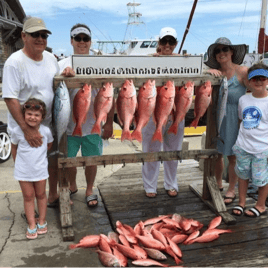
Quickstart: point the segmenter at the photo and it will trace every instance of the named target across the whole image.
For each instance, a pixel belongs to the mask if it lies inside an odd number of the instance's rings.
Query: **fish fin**
[[[75,244],[70,244],[69,247],[69,249],[73,249],[77,248],[77,245]]]
[[[168,134],[174,133],[172,134],[176,135],[177,134],[178,124],[174,123],[170,126],[170,127],[168,131]]]
[[[160,130],[156,130],[152,138],[152,141],[157,141],[157,140],[161,142],[162,143],[163,142],[163,138],[162,131]]]
[[[82,137],[82,127],[80,126],[76,126],[72,134],[72,136],[78,136]]]
[[[199,122],[199,118],[195,118],[190,125],[190,127],[192,127],[196,128],[197,127]]]
[[[96,121],[91,131],[91,134],[98,134],[100,137],[101,133],[101,129],[99,123],[98,125]]]
[[[131,135],[132,140],[136,140],[140,142],[141,144],[142,140],[142,135],[141,131],[134,130]]]
[[[123,130],[122,133],[121,137],[121,141],[127,140],[132,141],[132,139],[131,134],[129,130]]]

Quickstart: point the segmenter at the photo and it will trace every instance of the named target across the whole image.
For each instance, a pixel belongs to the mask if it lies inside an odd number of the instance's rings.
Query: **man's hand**
[[[108,123],[104,124],[103,128],[103,132],[102,137],[105,141],[106,140],[112,137],[113,135],[113,128],[112,124],[106,124]]]
[[[75,75],[75,71],[70,67],[66,67],[61,74],[62,76],[69,77],[74,77]]]
[[[43,143],[43,139],[42,141],[43,136],[39,133],[39,131],[35,129],[30,127],[31,126],[27,126],[23,131],[24,131],[24,136],[27,141],[30,145],[32,147],[40,147]]]

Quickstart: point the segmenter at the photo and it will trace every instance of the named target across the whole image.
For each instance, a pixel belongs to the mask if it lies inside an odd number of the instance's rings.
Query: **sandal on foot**
[[[154,198],[158,195],[155,193],[145,193],[146,195],[146,197],[150,198]]]
[[[55,208],[59,206],[59,198],[58,198],[51,203],[47,203],[47,207],[51,208]]]
[[[229,204],[233,203],[236,198],[236,195],[233,196],[235,197],[229,197],[225,195],[223,198],[225,199],[223,200],[229,199],[232,201],[227,203],[225,202],[224,201],[225,205],[229,205]]]
[[[254,218],[257,217],[262,216],[260,215],[264,215],[268,212],[266,210],[262,212],[260,212],[256,207],[252,207],[254,208],[250,208],[250,209],[246,211],[249,211],[253,213],[253,215],[248,215],[250,214],[245,213],[245,216]]]
[[[166,190],[168,195],[171,197],[176,197],[178,193],[175,189],[169,189],[171,190]]]
[[[37,227],[33,228],[35,229],[29,229],[31,228],[27,227],[26,238],[29,239],[36,239],[38,235],[37,232]]]
[[[245,207],[243,207],[239,205],[235,206],[232,208],[232,214],[236,216],[242,216],[245,210]],[[233,211],[237,210],[240,211],[240,214],[238,214],[235,212]]]
[[[93,194],[85,197],[87,206],[91,208],[97,206],[98,205],[98,196],[95,194]],[[96,204],[89,204],[90,201],[94,201],[95,199],[97,202]]]
[[[73,191],[69,189],[69,191],[70,197],[79,191],[78,190],[77,188],[75,191]]]
[[[42,225],[41,226],[38,222],[37,225],[37,234],[39,235],[48,233],[47,232],[47,222],[46,222]]]

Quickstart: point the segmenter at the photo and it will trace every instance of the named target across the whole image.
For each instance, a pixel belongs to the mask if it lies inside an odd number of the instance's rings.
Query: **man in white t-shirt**
[[[8,131],[10,135],[15,127],[19,125],[22,130],[27,141],[31,147],[39,147],[43,144],[42,137],[38,130],[32,128],[26,124],[22,113],[21,106],[30,98],[35,98],[40,99],[45,102],[47,109],[47,115],[42,123],[51,128],[52,106],[54,94],[53,89],[53,80],[54,76],[59,74],[59,67],[56,59],[53,54],[46,51],[48,34],[51,34],[42,19],[34,17],[27,17],[24,23],[21,35],[24,45],[22,49],[12,54],[7,60],[4,65],[2,86],[3,97],[8,108]],[[57,167],[52,165],[57,162],[49,159],[49,184],[57,184]],[[58,198],[57,192],[55,192],[53,197]]]
[[[91,101],[89,110],[86,121],[82,126],[82,137],[72,136],[75,126],[72,116],[71,117],[67,129],[68,157],[75,157],[81,147],[82,156],[87,156],[102,155],[103,147],[102,139],[107,139],[111,137],[113,133],[113,123],[114,109],[113,107],[108,115],[106,124],[103,127],[102,137],[97,134],[91,134],[91,131],[96,120],[94,117],[94,101],[99,89],[92,88],[91,93]],[[74,54],[78,54],[89,55],[89,51],[91,44],[91,32],[88,26],[83,24],[76,24],[71,29],[70,36],[71,34],[71,44],[73,47]],[[85,196],[87,207],[95,207],[98,203],[98,196],[93,193],[93,186],[97,172],[97,166],[87,166],[85,169],[85,174],[87,185]],[[72,68],[71,56],[60,61],[59,60],[60,73],[65,76],[73,76],[76,74]],[[77,168],[68,168],[70,186],[69,190],[71,195],[75,194],[78,190],[76,182],[76,178]],[[71,102],[71,107],[76,94],[81,89],[79,88],[69,90]]]

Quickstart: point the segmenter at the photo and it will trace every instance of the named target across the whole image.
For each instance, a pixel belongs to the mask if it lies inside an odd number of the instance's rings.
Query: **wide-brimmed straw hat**
[[[232,62],[239,65],[242,63],[244,58],[247,51],[247,48],[245,44],[233,45],[229,39],[225,37],[220,37],[211,45],[209,47],[207,51],[208,56],[208,60],[205,62],[204,63],[209,67],[214,69],[218,69],[220,68],[220,64],[217,61],[214,54],[214,49],[219,45],[223,45],[230,46],[233,51],[233,53]]]

